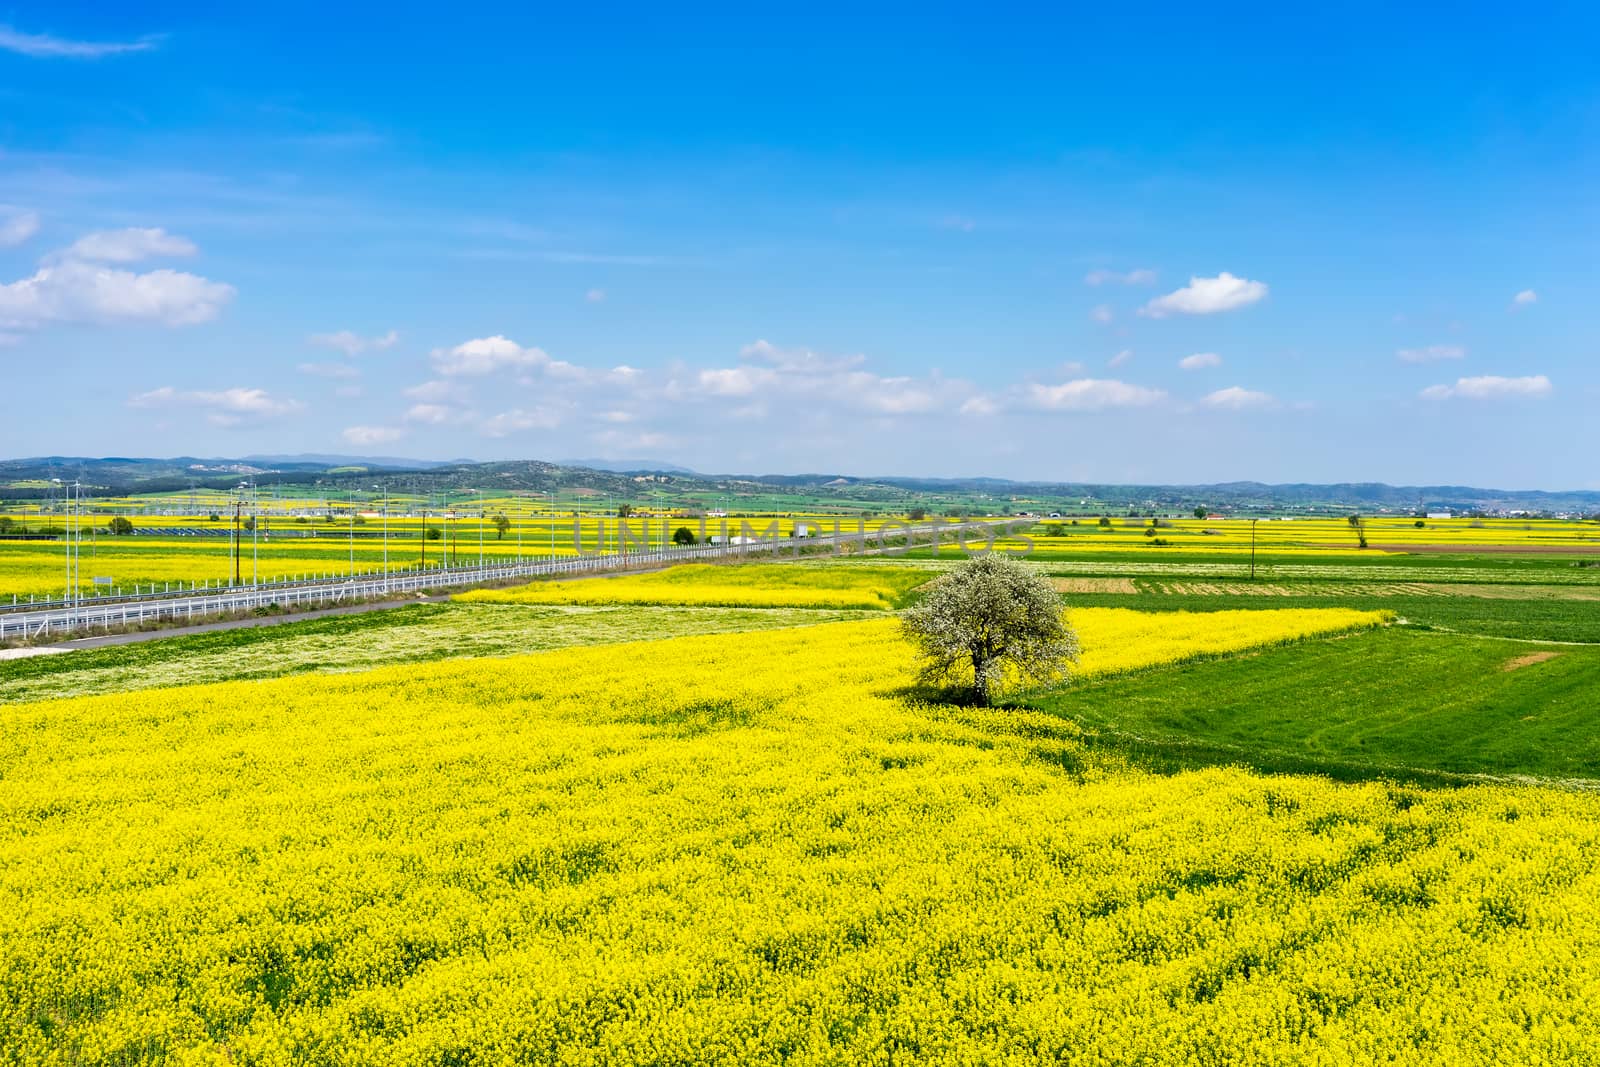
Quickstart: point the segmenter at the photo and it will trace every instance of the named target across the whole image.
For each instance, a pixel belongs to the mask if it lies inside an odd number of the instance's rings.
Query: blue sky
[[[1600,16],[1592,5],[1393,10],[1351,4],[1301,15],[1279,5],[1141,6],[1137,18],[1064,7],[808,9],[804,18],[740,10],[455,11],[433,7],[50,5],[0,7],[0,454],[229,455],[306,452],[451,458],[653,457],[709,471],[951,475],[1136,482],[1371,480],[1551,488],[1600,488],[1593,457],[1600,416]]]

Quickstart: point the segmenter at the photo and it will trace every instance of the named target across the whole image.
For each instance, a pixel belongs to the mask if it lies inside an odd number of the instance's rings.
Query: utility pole
[[[383,493],[382,517],[383,531],[383,553],[384,587],[386,594],[389,589],[389,568],[387,522],[388,500],[387,486],[383,486]]]
[[[259,505],[259,494],[257,484],[252,480],[251,484],[252,514],[252,587],[259,586],[259,540],[262,517],[261,509]]]
[[[233,584],[235,587],[239,586],[241,578],[241,533],[242,499],[236,497],[235,506],[234,539],[234,555],[235,571]]]

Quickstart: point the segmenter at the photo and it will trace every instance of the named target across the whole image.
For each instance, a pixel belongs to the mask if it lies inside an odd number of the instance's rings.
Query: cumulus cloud
[[[672,364],[648,370],[621,364],[608,369],[572,365],[499,335],[435,351],[432,362],[439,377],[403,390],[409,403],[390,424],[467,426],[490,438],[545,431],[569,425],[626,427],[641,433],[678,429],[695,432],[718,419],[745,420],[780,417],[822,433],[858,418],[881,426],[894,420],[920,418],[989,417],[1012,411],[1087,411],[1145,405],[1166,400],[1164,392],[1116,381],[1078,380],[1061,385],[1013,385],[988,391],[935,370],[908,374],[881,373],[868,367],[862,354],[833,354],[759,339],[741,348],[736,360],[720,364]],[[497,413],[473,410],[466,384],[497,371],[499,388],[535,387],[532,401],[506,403]],[[1082,374],[1082,365],[1068,364],[1059,371],[1075,377]]]
[[[1164,391],[1131,384],[1117,380],[1084,378],[1053,385],[1031,383],[1024,391],[1025,402],[1032,408],[1051,411],[1096,411],[1117,408],[1150,406],[1166,399]]]
[[[238,387],[215,391],[195,390],[179,390],[169,385],[131,396],[127,402],[129,407],[146,409],[169,408],[194,408],[202,411],[211,425],[228,426],[286,416],[302,410],[303,405],[295,399],[275,397],[263,389]]]
[[[1188,285],[1151,301],[1139,310],[1140,315],[1152,318],[1164,318],[1175,314],[1198,315],[1218,313],[1244,307],[1262,300],[1268,293],[1268,284],[1237,277],[1225,271],[1213,278],[1192,276]]]
[[[133,41],[119,42],[95,42],[69,39],[48,34],[35,34],[25,33],[5,24],[0,24],[0,50],[36,58],[96,59],[114,55],[153,50],[159,42],[159,37],[148,36]]]
[[[342,352],[346,356],[352,358],[366,352],[386,350],[394,346],[399,340],[398,332],[391,329],[387,333],[373,337],[365,337],[348,330],[342,330],[330,333],[315,334],[308,338],[308,343],[314,346],[328,348]]]
[[[1217,367],[1223,364],[1223,358],[1216,353],[1208,352],[1191,354],[1179,360],[1177,365],[1184,370],[1198,370]]]
[[[1511,377],[1486,375],[1459,378],[1454,385],[1439,384],[1427,387],[1420,394],[1424,399],[1439,400],[1455,398],[1481,400],[1521,397],[1543,397],[1552,393],[1552,383],[1546,375]]]
[[[1133,350],[1129,349],[1125,349],[1120,351],[1108,360],[1108,366],[1112,368],[1120,367],[1128,362],[1133,358],[1134,354]]]
[[[1464,347],[1453,345],[1432,345],[1420,348],[1407,348],[1397,350],[1397,356],[1402,362],[1421,363],[1465,358],[1466,351]]]
[[[58,258],[101,263],[127,264],[153,258],[170,258],[194,256],[198,250],[196,245],[186,238],[168,233],[163,228],[125,228],[125,229],[95,232],[83,236],[67,249],[58,254]]]
[[[448,376],[483,376],[505,369],[526,369],[543,367],[551,362],[550,357],[540,348],[525,348],[504,336],[496,336],[471,340],[448,349],[435,349],[430,356],[437,373]]]
[[[33,329],[56,323],[96,323],[141,322],[177,326],[201,323],[215,318],[235,294],[234,287],[185,272],[163,269],[139,273],[113,266],[155,256],[193,254],[193,243],[159,229],[107,231],[86,235],[68,249],[46,256],[33,276],[0,285],[0,327]]]
[[[34,328],[54,323],[90,323],[141,322],[177,326],[198,324],[215,318],[236,293],[232,286],[192,274],[165,269],[139,273],[78,261],[65,261],[40,268],[33,276],[0,286],[0,325]]]
[[[392,443],[405,437],[405,430],[395,427],[366,425],[355,425],[342,430],[341,436],[344,442],[351,445],[363,447]]]
[[[1092,320],[1103,325],[1110,324],[1114,319],[1114,311],[1109,305],[1101,304],[1090,310],[1089,316]]]
[[[1204,406],[1215,409],[1237,411],[1275,407],[1276,400],[1268,393],[1250,390],[1237,386],[1233,386],[1214,391],[1203,398],[1201,402]]]
[[[1121,273],[1103,269],[1090,271],[1085,277],[1085,284],[1096,287],[1106,284],[1139,285],[1153,285],[1158,276],[1153,269],[1136,269]]]
[[[39,216],[35,213],[10,209],[0,209],[0,248],[15,247],[24,243],[37,233],[40,226]]]
[[[1514,310],[1537,303],[1538,299],[1537,293],[1531,289],[1526,289],[1515,294],[1512,301],[1512,306]]]

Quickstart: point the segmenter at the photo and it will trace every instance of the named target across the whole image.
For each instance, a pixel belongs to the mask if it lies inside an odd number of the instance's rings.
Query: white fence
[[[779,538],[748,540],[741,543],[674,547],[669,549],[590,555],[465,567],[444,567],[315,580],[143,594],[106,601],[93,597],[74,604],[36,605],[0,613],[0,641],[42,637],[50,633],[134,627],[150,624],[200,622],[212,617],[275,607],[317,608],[401,594],[529,578],[639,569],[709,559],[736,562],[755,556],[793,558],[854,546],[862,552],[882,551],[892,543],[933,542],[953,535],[977,533],[986,538],[1031,524],[1027,522],[981,523],[902,528],[892,531],[844,534],[800,539]]]

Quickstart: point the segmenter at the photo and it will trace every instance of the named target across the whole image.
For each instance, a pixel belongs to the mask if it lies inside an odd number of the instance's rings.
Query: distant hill
[[[1449,486],[1392,486],[1379,483],[1277,484],[1233,482],[1204,485],[1134,485],[1011,481],[993,478],[855,477],[831,472],[802,474],[710,475],[654,460],[443,462],[387,457],[298,454],[226,458],[38,457],[0,461],[0,499],[29,499],[50,495],[52,479],[81,482],[95,495],[233,488],[246,478],[260,486],[302,486],[312,493],[363,492],[380,482],[392,492],[419,494],[458,493],[467,490],[540,493],[585,490],[620,503],[663,495],[677,506],[709,508],[728,501],[775,511],[811,506],[845,510],[925,508],[936,514],[1059,510],[1065,513],[1183,513],[1198,506],[1227,513],[1408,513],[1419,510],[1600,514],[1600,490],[1558,492]]]
[[[690,469],[658,460],[640,459],[625,459],[619,460],[595,458],[557,460],[557,466],[620,473],[672,473],[699,477],[698,473]]]

